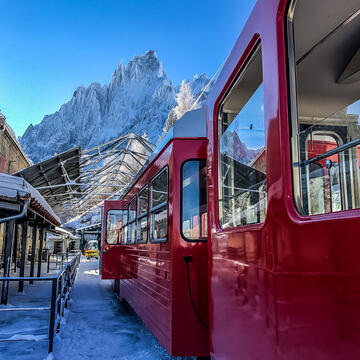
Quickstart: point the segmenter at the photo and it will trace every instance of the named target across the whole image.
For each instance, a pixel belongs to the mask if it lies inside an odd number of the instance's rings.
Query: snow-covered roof
[[[73,199],[78,197],[79,186],[64,187],[67,190],[64,194],[64,189],[63,185],[74,180],[80,176],[80,155],[81,151],[80,146],[55,155],[56,156],[16,172],[15,175],[23,178],[30,183],[33,187],[38,188],[42,195],[53,209],[58,213],[61,203],[65,200]]]
[[[207,136],[206,131],[206,110],[205,106],[195,110],[189,111],[183,115],[180,119],[176,121],[174,125],[170,128],[168,132],[160,142],[131,182],[127,187],[120,195],[126,194],[127,192],[139,178],[151,162],[159,153],[169,141],[175,138],[202,138]]]
[[[10,203],[17,204],[22,203],[24,198],[29,198],[30,200],[29,209],[34,211],[39,214],[43,217],[48,221],[54,225],[60,225],[60,219],[55,213],[50,206],[37,190],[26,181],[18,177],[1,173],[0,174],[0,200],[2,201],[2,205],[0,203],[0,209],[3,205],[6,209],[6,203]]]

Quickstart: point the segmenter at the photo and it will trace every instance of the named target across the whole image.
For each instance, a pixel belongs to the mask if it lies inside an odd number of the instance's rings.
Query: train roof
[[[121,196],[120,199],[124,198],[128,192],[137,181],[144,172],[149,165],[168,143],[175,138],[203,138],[207,136],[206,131],[206,110],[205,106],[195,110],[189,111],[182,116],[179,120],[177,120],[157,146],[154,151],[132,181],[125,190]]]

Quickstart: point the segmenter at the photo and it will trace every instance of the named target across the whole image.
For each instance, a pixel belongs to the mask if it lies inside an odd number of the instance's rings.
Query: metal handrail
[[[41,310],[50,311],[49,330],[47,339],[49,343],[48,351],[50,354],[53,350],[54,338],[55,334],[60,332],[61,319],[64,315],[64,309],[68,307],[68,303],[70,299],[72,287],[76,277],[80,262],[81,252],[78,252],[73,259],[65,265],[63,267],[56,275],[43,277],[0,277],[0,281],[6,282],[23,281],[51,281],[52,285],[50,307],[34,308],[17,308],[12,307],[8,309],[0,309],[0,311],[36,311],[34,310],[43,311]],[[13,339],[3,339],[0,341],[13,341]],[[27,339],[19,339],[22,340],[29,340]]]

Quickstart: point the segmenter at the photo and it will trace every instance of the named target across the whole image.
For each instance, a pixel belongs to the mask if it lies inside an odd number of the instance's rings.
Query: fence
[[[47,338],[46,338],[49,342],[48,352],[51,353],[53,350],[54,337],[56,333],[60,332],[61,319],[64,315],[64,309],[68,307],[68,303],[70,299],[72,287],[79,267],[81,254],[79,251],[55,276],[41,277],[0,277],[0,281],[8,286],[9,282],[22,281],[48,281],[52,283],[50,305],[50,307],[37,307],[27,308],[21,307],[1,308],[0,312],[9,311],[50,311],[49,328]],[[14,341],[13,339],[2,339],[1,341]],[[21,339],[16,341],[25,341],[29,339]]]

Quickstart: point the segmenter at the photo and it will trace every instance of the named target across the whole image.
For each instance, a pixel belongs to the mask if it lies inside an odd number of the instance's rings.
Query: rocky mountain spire
[[[81,86],[76,89],[70,101],[60,107],[58,111],[50,115],[46,115],[38,125],[30,125],[20,139],[21,144],[25,151],[35,163],[50,157],[56,152],[58,153],[79,145],[85,148],[97,145],[126,133],[133,132],[140,134],[146,133],[151,141],[155,144],[162,131],[166,119],[170,110],[175,104],[175,95],[178,90],[167,77],[155,51],[149,50],[144,55],[136,56],[125,65],[121,62],[114,72],[108,85],[101,85],[95,82],[88,87]],[[208,81],[208,77],[204,74],[187,81],[196,97],[201,91]]]

